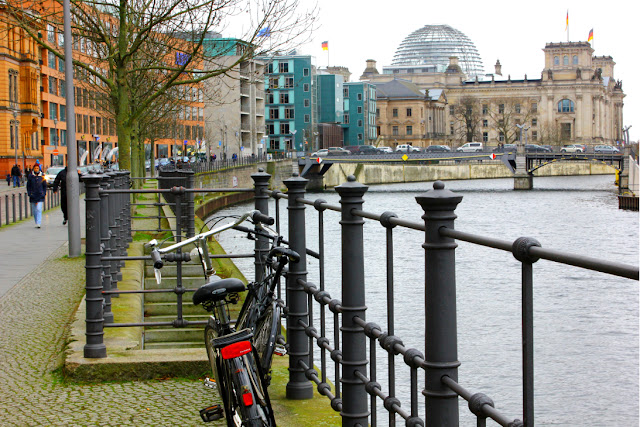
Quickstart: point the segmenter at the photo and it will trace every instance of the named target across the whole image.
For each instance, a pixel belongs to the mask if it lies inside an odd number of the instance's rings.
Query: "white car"
[[[44,175],[44,177],[49,187],[53,186],[54,181],[58,173],[64,169],[64,166],[54,166],[48,168]]]
[[[414,147],[410,144],[401,144],[396,147],[395,152],[420,152],[420,148]]]
[[[561,148],[560,152],[565,153],[583,153],[584,151],[582,147],[578,145],[574,144],[568,144],[570,145],[565,145]]]
[[[483,143],[477,142],[469,142],[456,149],[457,152],[482,152],[483,150]]]
[[[384,146],[380,146],[382,147],[377,147],[380,153],[393,153],[393,149],[390,147]]]
[[[329,153],[327,149],[319,149],[319,150],[311,154],[312,157],[323,157],[328,155]]]

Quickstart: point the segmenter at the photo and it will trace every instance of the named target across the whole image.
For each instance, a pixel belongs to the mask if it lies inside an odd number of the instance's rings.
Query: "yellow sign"
[[[406,161],[410,158],[406,155],[408,154],[404,154],[402,157],[403,160]]]

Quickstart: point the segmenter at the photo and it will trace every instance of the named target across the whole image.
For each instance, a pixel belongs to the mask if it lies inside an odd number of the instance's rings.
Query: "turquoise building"
[[[376,86],[367,82],[348,82],[343,84],[344,109],[342,123],[344,135],[344,146],[365,145],[373,145],[377,139],[376,114]]]
[[[265,91],[265,116],[267,147],[269,153],[311,150],[313,146],[314,136],[317,121],[315,111],[317,93],[315,80],[316,76],[315,68],[312,64],[312,57],[308,55],[284,55],[278,56],[257,58],[265,63],[264,83]]]

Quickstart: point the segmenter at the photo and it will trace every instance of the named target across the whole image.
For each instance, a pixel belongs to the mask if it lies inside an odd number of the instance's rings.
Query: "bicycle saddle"
[[[206,301],[211,301],[213,302],[223,300],[228,294],[241,292],[246,290],[244,283],[240,280],[235,278],[228,278],[207,283],[199,288],[194,294],[192,299],[195,306]]]

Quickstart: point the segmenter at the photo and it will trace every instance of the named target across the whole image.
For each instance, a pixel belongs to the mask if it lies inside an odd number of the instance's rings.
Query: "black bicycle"
[[[193,294],[193,303],[212,313],[205,328],[205,344],[214,379],[206,378],[205,385],[212,388],[217,387],[223,400],[223,407],[215,405],[202,409],[199,413],[205,422],[221,419],[226,414],[227,426],[276,426],[267,390],[270,381],[271,365],[273,354],[286,354],[280,332],[280,324],[283,302],[276,298],[276,288],[288,262],[297,262],[300,257],[295,251],[281,246],[282,239],[277,233],[265,226],[273,224],[273,220],[257,211],[252,211],[240,217],[237,221],[211,230],[165,248],[158,248],[155,241],[150,242],[157,280],[161,280],[159,270],[163,266],[162,255],[193,243],[202,263],[206,283]],[[214,274],[206,238],[231,228],[248,233],[248,237],[255,239],[261,236],[270,240],[270,250],[263,261],[264,269],[261,281],[249,283],[246,288],[243,282],[236,278],[210,280]],[[229,304],[236,304],[240,301],[239,292],[248,291],[236,322],[233,324],[229,315]],[[252,221],[256,227],[252,229],[239,225],[246,220]]]

